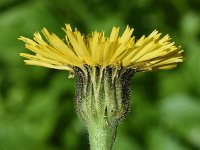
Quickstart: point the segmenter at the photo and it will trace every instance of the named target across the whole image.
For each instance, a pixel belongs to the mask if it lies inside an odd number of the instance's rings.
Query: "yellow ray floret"
[[[65,41],[61,39],[53,33],[51,35],[44,27],[42,30],[43,38],[39,32],[34,34],[33,40],[23,37],[18,38],[25,42],[25,47],[35,54],[30,54],[20,53],[20,56],[26,58],[25,63],[31,65],[41,66],[56,69],[72,71],[74,66],[82,68],[84,64],[91,66],[95,66],[97,65],[103,68],[107,66],[126,67],[131,67],[136,69],[136,71],[148,71],[160,69],[170,69],[176,67],[177,63],[183,61],[183,57],[182,54],[183,50],[179,47],[175,46],[173,42],[170,42],[169,34],[161,37],[161,33],[155,30],[147,37],[143,36],[139,39],[135,41],[135,36],[132,37],[133,29],[127,26],[123,34],[119,37],[119,27],[113,27],[109,37],[105,37],[104,32],[98,32],[96,31],[86,36],[82,34],[76,29],[73,31],[70,25],[66,24],[65,28],[63,28],[66,34]]]

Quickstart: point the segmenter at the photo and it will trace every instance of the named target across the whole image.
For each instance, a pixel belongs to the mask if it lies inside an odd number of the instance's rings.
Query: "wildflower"
[[[29,65],[33,65],[40,66],[62,70],[66,70],[76,77],[77,84],[76,91],[76,103],[77,113],[84,122],[88,129],[91,149],[96,150],[107,150],[111,149],[115,139],[117,127],[119,123],[126,115],[129,110],[130,102],[130,78],[137,72],[142,72],[158,70],[167,70],[176,67],[178,62],[182,62],[183,58],[182,54],[183,50],[179,47],[175,46],[174,42],[171,42],[169,35],[161,37],[161,33],[155,30],[147,37],[143,36],[139,39],[137,41],[134,35],[132,37],[133,29],[128,26],[120,37],[119,35],[119,28],[114,26],[108,39],[103,32],[98,32],[96,31],[86,36],[82,34],[75,28],[74,32],[68,23],[65,28],[63,28],[66,34],[65,40],[62,40],[54,34],[50,34],[46,28],[42,29],[43,38],[39,32],[35,32],[33,40],[23,37],[18,38],[25,42],[25,47],[35,54],[19,53],[22,57],[26,58],[25,63]]]

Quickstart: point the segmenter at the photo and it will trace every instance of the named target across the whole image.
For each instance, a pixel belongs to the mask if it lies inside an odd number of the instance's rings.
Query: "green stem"
[[[88,124],[88,129],[90,145],[90,150],[111,150],[114,142],[115,140],[116,135],[117,125],[110,126],[107,124],[100,122],[96,122],[89,125]]]
[[[97,66],[91,67],[85,65],[83,69],[78,68],[74,68],[76,76],[77,82],[77,86],[76,103],[77,113],[84,122],[88,129],[90,145],[91,150],[111,150],[116,136],[116,132],[119,122],[125,117],[129,110],[130,102],[130,77],[133,75],[134,71],[133,69],[120,69],[111,67],[101,68]]]

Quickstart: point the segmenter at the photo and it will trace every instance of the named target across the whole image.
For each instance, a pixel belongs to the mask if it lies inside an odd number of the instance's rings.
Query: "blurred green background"
[[[28,52],[24,47],[23,43],[16,39],[21,35],[32,38],[33,32],[41,30],[44,26],[64,39],[64,33],[61,29],[65,23],[69,23],[74,27],[78,27],[84,34],[94,30],[100,31],[105,30],[109,34],[113,25],[118,26],[123,30],[127,24],[136,29],[134,33],[138,38],[144,34],[149,35],[155,28],[164,34],[169,33],[177,45],[181,45],[185,51],[186,60],[175,69],[168,71],[164,71],[149,73],[139,73],[134,76],[132,82],[132,108],[130,114],[119,127],[117,139],[113,149],[116,150],[200,150],[200,38],[200,0],[123,0],[119,1],[113,0],[60,0],[56,1],[50,0],[0,0],[0,150],[85,150],[89,149],[87,132],[84,127],[76,115],[74,107],[74,98],[75,84],[73,79],[68,79],[68,74],[64,71],[54,70],[32,66],[25,66],[21,57],[19,57],[19,52]]]

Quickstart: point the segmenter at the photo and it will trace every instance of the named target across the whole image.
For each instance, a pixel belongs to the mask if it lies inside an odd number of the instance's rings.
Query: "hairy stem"
[[[122,69],[110,67],[102,68],[96,66],[94,67],[85,66],[82,69],[78,68],[74,68],[75,73],[77,81],[77,85],[76,102],[77,113],[84,122],[88,130],[90,145],[91,150],[111,150],[115,140],[117,128],[120,121],[125,117],[129,110],[130,102],[130,78],[134,73],[134,69]]]
[[[90,143],[90,149],[93,150],[111,150],[114,142],[115,141],[117,126],[116,124],[113,124],[110,126],[104,122],[90,122],[88,126],[89,139]]]

